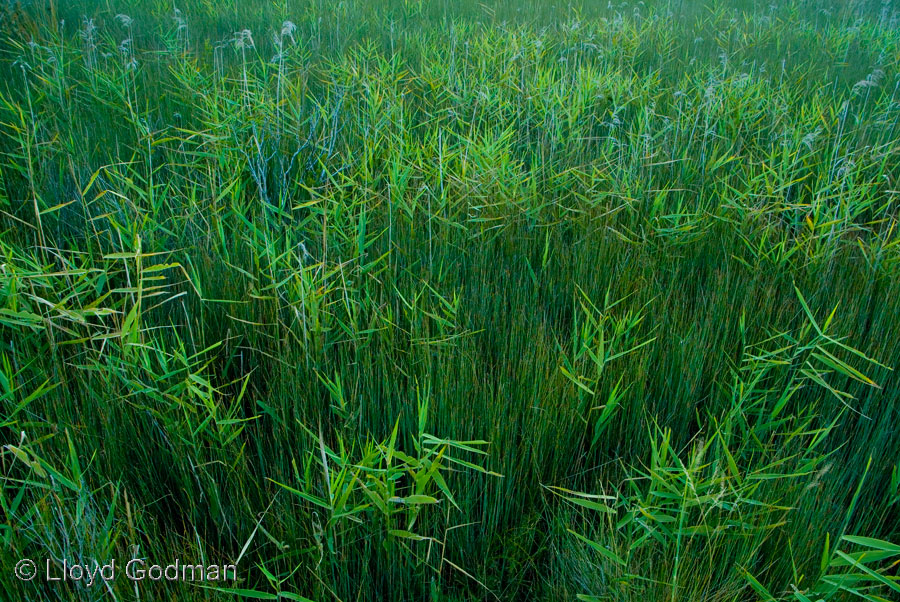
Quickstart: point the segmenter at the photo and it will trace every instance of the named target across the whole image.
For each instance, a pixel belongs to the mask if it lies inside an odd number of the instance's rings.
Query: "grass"
[[[0,598],[12,600],[641,600],[692,601],[897,599],[900,588],[900,403],[900,239],[898,235],[900,7],[893,2],[723,2],[556,3],[240,1],[8,2],[0,9],[0,507]],[[236,566],[236,578],[215,582],[129,581],[121,571],[132,558]],[[115,559],[120,576],[96,585],[18,580],[12,568],[21,558],[93,566]]]

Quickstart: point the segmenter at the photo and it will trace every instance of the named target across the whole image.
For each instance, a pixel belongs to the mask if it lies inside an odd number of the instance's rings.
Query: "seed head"
[[[294,39],[293,35],[297,28],[295,24],[289,20],[285,20],[282,25],[281,32],[281,37],[289,37],[294,43]]]
[[[233,40],[236,49],[254,48],[255,46],[252,37],[252,32],[248,29],[244,29],[239,32],[235,32]]]
[[[119,22],[122,27],[126,28],[130,28],[134,22],[132,18],[125,14],[120,13],[115,16],[115,20]]]

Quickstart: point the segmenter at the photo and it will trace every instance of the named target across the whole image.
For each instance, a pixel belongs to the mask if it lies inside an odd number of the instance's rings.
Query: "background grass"
[[[900,248],[897,230],[900,8],[888,2],[718,2],[558,3],[239,1],[135,1],[5,2],[0,13],[0,422],[4,446],[0,462],[0,586],[8,600],[180,599],[445,600],[887,600],[898,596],[900,465],[896,372],[900,357]],[[116,582],[94,587],[15,580],[11,567],[22,557],[86,563],[118,561],[238,563],[237,594],[180,583]]]

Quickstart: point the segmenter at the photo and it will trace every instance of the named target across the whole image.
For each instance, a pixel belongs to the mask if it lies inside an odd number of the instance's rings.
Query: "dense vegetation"
[[[894,2],[745,1],[602,3],[259,0],[32,1],[3,3],[0,21],[0,598],[7,600],[545,600],[900,600],[900,409],[896,368],[900,363],[900,130],[900,7]],[[16,580],[12,567],[22,558],[90,564],[115,559],[238,565],[237,580],[203,584],[117,580],[97,585]]]

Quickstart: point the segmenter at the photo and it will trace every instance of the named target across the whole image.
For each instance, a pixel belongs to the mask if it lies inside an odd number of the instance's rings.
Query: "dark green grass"
[[[209,2],[173,6],[149,1],[5,4],[0,15],[0,422],[4,447],[0,460],[0,585],[3,599],[114,599],[511,600],[889,600],[897,597],[900,479],[896,366],[900,363],[900,247],[897,231],[898,14],[892,3],[653,2],[649,4]],[[133,558],[238,565],[238,580],[206,585],[116,581],[90,588],[13,577],[20,558],[124,563]]]

